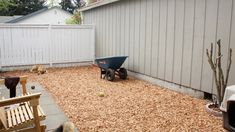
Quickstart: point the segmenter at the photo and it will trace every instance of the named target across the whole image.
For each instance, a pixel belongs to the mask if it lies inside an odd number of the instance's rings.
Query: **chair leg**
[[[41,125],[41,132],[45,132],[46,130],[46,125]]]
[[[41,132],[40,119],[39,121],[38,113],[37,106],[33,106],[33,110],[34,120],[35,126],[37,130],[37,132]]]

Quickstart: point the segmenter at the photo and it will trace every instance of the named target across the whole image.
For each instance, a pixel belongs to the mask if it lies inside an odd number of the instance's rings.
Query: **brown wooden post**
[[[30,101],[30,105],[32,106],[33,110],[34,121],[37,132],[41,132],[40,119],[39,121],[38,110],[37,108],[39,104],[39,99],[32,99],[34,100]]]
[[[22,85],[22,89],[23,95],[26,95],[27,94],[26,85],[27,81],[27,77],[20,77],[20,84]]]

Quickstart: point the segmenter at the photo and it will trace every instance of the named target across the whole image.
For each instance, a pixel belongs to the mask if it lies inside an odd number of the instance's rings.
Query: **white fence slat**
[[[58,25],[36,24],[38,25],[26,24],[22,25],[16,24],[0,24],[0,68],[4,66],[19,66],[39,64],[50,64],[51,67],[53,63],[81,62],[84,61],[94,61],[94,45],[95,41],[94,26],[92,25],[80,25],[82,26],[74,25]]]

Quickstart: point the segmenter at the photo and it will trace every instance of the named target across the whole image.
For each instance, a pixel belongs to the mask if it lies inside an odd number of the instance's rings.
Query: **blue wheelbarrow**
[[[104,78],[105,79],[105,78],[109,81],[113,81],[115,79],[115,75],[118,75],[120,78],[121,79],[125,80],[127,77],[127,70],[125,68],[121,68],[122,65],[128,56],[113,56],[115,57],[110,57],[96,58],[95,61],[100,69],[101,71],[101,73],[100,78]],[[103,76],[104,74],[104,77]]]

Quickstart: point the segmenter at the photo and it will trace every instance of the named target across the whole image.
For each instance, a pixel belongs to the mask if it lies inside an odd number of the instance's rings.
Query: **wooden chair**
[[[21,85],[23,95],[26,95],[27,93],[26,86],[27,80],[27,76],[20,76],[20,81],[19,82]],[[4,79],[0,79],[0,85],[4,85],[5,81]]]
[[[34,131],[40,132],[44,132],[46,128],[46,126],[44,125],[40,125],[40,121],[45,119],[46,117],[40,105],[39,104],[39,100],[41,93],[29,94],[27,93],[26,88],[26,83],[27,77],[20,77],[20,82],[22,86],[23,95],[18,97],[6,99],[2,98],[0,101],[0,132],[3,131],[22,131],[31,132],[29,131],[36,132]],[[14,105],[12,104],[17,104],[12,108],[6,109],[5,106]],[[4,84],[4,79],[0,79],[0,84]]]

